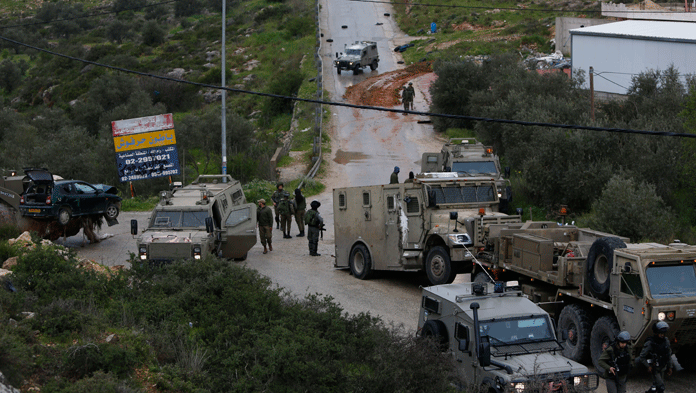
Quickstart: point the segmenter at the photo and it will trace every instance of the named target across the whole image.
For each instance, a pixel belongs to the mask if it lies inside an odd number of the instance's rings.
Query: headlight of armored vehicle
[[[524,382],[513,382],[509,384],[510,388],[509,391],[517,393],[521,393],[525,391],[526,386]]]
[[[147,259],[147,247],[143,245],[142,244],[139,248],[139,251],[140,259],[143,260]]]
[[[201,259],[201,246],[199,245],[194,245],[193,250],[193,255],[194,259]]]
[[[596,389],[599,383],[597,374],[590,374],[586,375],[577,376],[573,377],[573,383],[575,387],[581,387],[587,389]]]
[[[470,245],[472,244],[471,239],[468,234],[464,234],[457,233],[453,234],[448,235],[450,242],[455,243],[453,244]]]

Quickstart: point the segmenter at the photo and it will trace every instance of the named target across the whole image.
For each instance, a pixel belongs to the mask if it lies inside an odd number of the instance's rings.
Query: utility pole
[[[226,45],[225,47],[226,39],[226,0],[222,0],[222,40],[221,61],[222,65],[221,68],[222,76],[221,74],[222,88],[221,103],[222,111],[221,115],[222,135],[222,175],[226,175],[227,173],[226,139],[226,90],[224,89],[226,86]],[[223,177],[223,183],[226,182],[226,177]]]
[[[594,122],[595,118],[594,103],[594,92],[593,71],[593,67],[589,67],[590,93],[591,116],[591,120]]]

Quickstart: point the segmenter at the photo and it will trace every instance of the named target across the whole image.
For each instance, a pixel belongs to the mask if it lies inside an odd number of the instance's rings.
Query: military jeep
[[[200,259],[208,255],[213,255],[223,258],[241,260],[246,259],[247,253],[256,242],[256,204],[247,203],[240,182],[227,175],[200,175],[191,185],[160,192],[160,201],[151,214],[147,228],[137,238],[137,255],[140,260],[159,263],[182,259]],[[131,232],[134,237],[138,235],[137,220],[131,220]]]
[[[378,66],[379,59],[376,42],[372,41],[357,41],[350,45],[346,45],[344,48],[345,53],[337,54],[337,58],[334,61],[334,65],[337,70],[337,74],[340,75],[342,70],[352,70],[354,75],[357,75],[362,68],[369,66],[371,70],[375,70]]]

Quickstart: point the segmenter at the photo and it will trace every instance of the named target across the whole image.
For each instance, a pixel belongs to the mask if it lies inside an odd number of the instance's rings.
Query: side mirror
[[[560,331],[561,341],[565,341],[568,340],[568,330],[564,329]]]
[[[511,169],[510,167],[505,167],[504,170],[505,177],[508,178],[510,177]]]
[[[205,218],[205,222],[206,232],[209,233],[213,233],[214,231],[213,221],[211,217],[207,217]]]
[[[450,212],[449,215],[450,220],[457,220],[458,216],[458,212],[454,211],[452,212]]]
[[[519,215],[522,216],[523,214],[523,209],[521,208],[516,208],[516,212],[518,216]]]
[[[632,269],[631,267],[631,263],[630,262],[626,262],[623,269],[625,273],[630,273]]]
[[[132,219],[130,223],[131,227],[131,235],[136,236],[138,233],[138,224],[137,220],[133,219]]]
[[[490,366],[491,362],[491,357],[490,344],[487,339],[482,338],[482,342],[480,344],[478,354],[478,359],[481,367],[485,367]]]

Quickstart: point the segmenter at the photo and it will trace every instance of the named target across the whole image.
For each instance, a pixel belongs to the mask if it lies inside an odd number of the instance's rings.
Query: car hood
[[[186,231],[162,231],[144,232],[139,240],[140,243],[192,243],[201,239],[205,239],[212,235],[210,235],[204,231],[193,231],[190,230]]]
[[[545,375],[552,374],[565,374],[576,375],[585,374],[589,372],[587,367],[562,356],[558,353],[554,354],[551,352],[541,353],[536,353],[520,355],[512,355],[504,360],[500,358],[493,358],[504,364],[510,366],[513,372],[513,376],[526,377],[533,376],[541,374]]]
[[[338,60],[349,61],[358,61],[362,58],[360,56],[354,55],[344,55],[340,57],[339,56]]]
[[[103,184],[93,184],[94,187],[101,190],[105,193],[112,194],[116,195],[118,193],[118,189],[114,186],[107,185]]]

